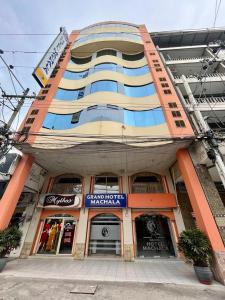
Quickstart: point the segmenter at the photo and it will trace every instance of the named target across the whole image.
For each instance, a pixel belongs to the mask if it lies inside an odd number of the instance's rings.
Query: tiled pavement
[[[81,261],[74,260],[70,257],[33,257],[26,259],[18,259],[8,262],[4,270],[0,275],[5,277],[18,277],[41,278],[72,280],[97,281],[127,282],[148,283],[167,283],[191,285],[200,285],[195,276],[192,266],[180,260],[155,259],[149,260],[138,260],[134,262],[125,262],[120,260],[88,259]],[[219,285],[216,281],[212,285]]]

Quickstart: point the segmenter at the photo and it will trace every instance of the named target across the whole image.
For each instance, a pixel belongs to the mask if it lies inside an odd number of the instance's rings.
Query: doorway
[[[137,250],[137,256],[141,258],[152,257],[166,257],[175,256],[175,254],[172,242],[170,230],[168,220],[166,217],[159,215],[143,215],[135,219],[136,230]]]
[[[76,224],[75,219],[71,216],[56,215],[48,218],[45,220],[38,246],[37,254],[50,254],[54,255],[63,254],[72,254],[73,243],[74,239]]]
[[[90,235],[88,253],[90,255],[112,255],[121,256],[121,236],[120,219],[115,216],[116,215],[110,214],[101,214],[92,219],[91,222]]]

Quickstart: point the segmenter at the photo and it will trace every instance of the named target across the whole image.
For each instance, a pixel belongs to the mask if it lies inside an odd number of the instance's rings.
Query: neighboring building
[[[188,151],[195,138],[191,125],[158,51],[145,26],[116,22],[103,22],[71,33],[69,40],[49,79],[45,81],[36,101],[32,105],[23,124],[23,133],[27,140],[20,145],[24,155],[7,187],[0,203],[0,229],[8,226],[33,163],[35,162],[48,172],[24,241],[21,255],[67,254],[81,260],[86,256],[119,256],[130,262],[136,257],[143,258],[180,256],[176,244],[180,232],[184,229],[197,225],[207,233],[216,254],[224,254],[225,250],[222,238],[196,170]],[[218,273],[224,266],[215,264]],[[157,33],[152,34],[155,42]],[[220,273],[216,275],[222,281]],[[39,70],[40,78],[44,78]]]

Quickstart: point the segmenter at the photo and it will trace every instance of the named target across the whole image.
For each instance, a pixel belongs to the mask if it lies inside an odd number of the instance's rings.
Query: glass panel
[[[136,176],[133,181],[132,188],[132,193],[162,193],[164,192],[162,183],[161,182],[156,176],[145,176],[139,175],[141,176]]]
[[[80,38],[76,41],[75,41],[74,45],[77,46],[80,44],[87,42],[90,40],[95,39],[105,39],[110,38],[114,39],[114,38],[118,39],[119,38],[123,40],[124,39],[134,40],[138,42],[140,42],[142,41],[140,35],[138,34],[125,33],[115,32],[109,32],[107,33],[99,33],[93,34],[83,37]]]
[[[121,243],[120,224],[120,220],[116,217],[112,215],[108,214],[103,214],[94,218],[91,223],[91,230],[89,244],[89,255],[99,255],[97,254],[104,255],[121,255]]]
[[[87,70],[80,72],[75,72],[67,71],[67,69],[64,73],[63,78],[73,80],[78,80],[84,78],[86,78],[88,75],[88,70]]]
[[[153,83],[151,83],[146,85],[140,86],[134,86],[124,85],[125,95],[129,96],[130,97],[143,97],[151,95],[156,93],[155,88]]]
[[[137,248],[137,257],[148,257],[161,256],[166,257],[175,255],[170,234],[167,218],[160,216],[142,216],[137,218],[135,222],[136,226]]]
[[[117,69],[117,65],[113,63],[100,63],[102,64],[95,65],[94,70],[94,72],[103,71],[107,70],[108,71],[116,71]]]
[[[151,110],[147,111],[136,111],[124,110],[124,124],[131,126],[143,127],[154,126],[156,126],[165,123],[165,119],[161,108],[158,108],[156,109]]]
[[[111,49],[105,49],[97,52],[97,57],[104,56],[104,55],[108,55],[117,56],[117,52],[115,50]]]
[[[144,52],[142,52],[137,54],[133,54],[129,55],[131,54],[127,54],[123,53],[122,55],[122,58],[129,61],[134,61],[142,59],[144,56]]]
[[[80,178],[76,177],[63,177],[55,181],[52,189],[52,193],[61,194],[81,194],[82,192],[82,183]]]
[[[88,57],[80,58],[71,57],[71,62],[77,64],[84,64],[90,62],[92,60],[92,56]]]
[[[64,227],[63,229],[61,241],[60,245],[59,254],[71,254],[72,250],[73,243],[75,230],[75,226],[76,222],[72,219],[73,220],[69,220],[65,219],[64,222]]]
[[[58,89],[54,98],[57,100],[61,100],[70,101],[76,100],[81,98],[84,97],[84,88],[79,89],[75,90],[69,90],[58,88]]]
[[[95,178],[94,193],[98,194],[115,193],[119,193],[119,190],[118,177],[114,176],[108,177],[110,176],[96,176]]]
[[[149,71],[149,69],[147,65],[139,68],[129,68],[123,67],[123,70],[124,74],[128,75],[129,76],[137,76],[147,74]]]
[[[56,254],[61,229],[62,225],[62,219],[52,218],[48,218],[50,219],[46,219],[41,236],[39,246],[37,253],[42,254]]]
[[[72,122],[73,115],[69,114],[70,115],[60,115],[51,113],[47,113],[47,114],[43,123],[42,127],[45,128],[49,129],[58,130],[74,128],[74,124]]]
[[[99,81],[92,83],[91,88],[91,93],[99,92],[100,91],[106,91],[117,92],[117,83],[116,81],[102,80],[103,81]]]

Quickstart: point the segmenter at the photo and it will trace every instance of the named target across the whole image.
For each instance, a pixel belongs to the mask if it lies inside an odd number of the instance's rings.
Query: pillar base
[[[126,261],[130,261],[128,262],[134,261],[134,257],[133,244],[125,244],[124,247],[124,260]]]
[[[214,252],[212,267],[212,269],[215,279],[224,285],[225,285],[225,251],[221,252]]]
[[[75,245],[75,249],[74,258],[76,260],[83,260],[84,258],[85,248],[85,244],[83,243],[78,243]]]
[[[32,244],[33,243],[28,242],[24,242],[23,246],[21,251],[20,258],[26,258],[31,254]]]

